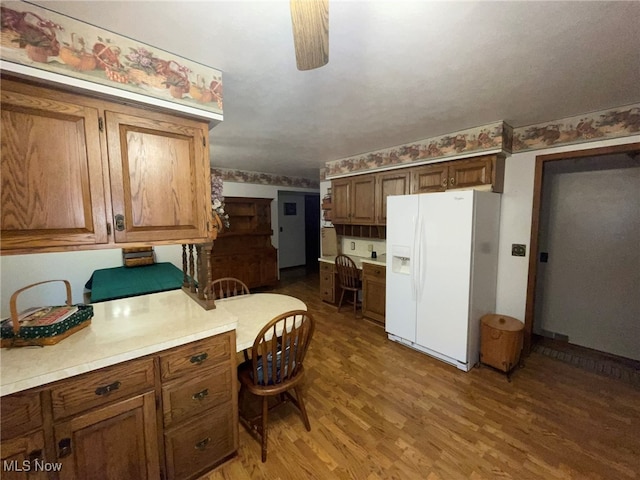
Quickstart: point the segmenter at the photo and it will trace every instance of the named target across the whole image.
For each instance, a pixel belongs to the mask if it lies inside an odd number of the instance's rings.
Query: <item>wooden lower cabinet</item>
[[[146,393],[99,408],[71,418],[54,426],[57,459],[62,465],[58,476],[62,480],[78,480],[94,478],[118,478],[134,480],[155,479],[160,478],[160,473],[154,391]]]
[[[319,262],[320,272],[320,294],[323,301],[330,303],[336,303],[336,296],[337,282],[335,276],[335,268],[334,264],[322,261]]]
[[[237,384],[235,369],[235,332],[232,331],[94,371],[1,398],[2,415],[1,448],[3,467],[2,478],[79,480],[90,479],[195,479],[235,453],[238,447]],[[29,471],[24,468],[37,465],[48,465],[49,471]]]
[[[385,313],[386,303],[385,299],[386,293],[386,267],[375,264],[363,263],[363,305],[362,310],[364,316],[384,325],[385,319]]]

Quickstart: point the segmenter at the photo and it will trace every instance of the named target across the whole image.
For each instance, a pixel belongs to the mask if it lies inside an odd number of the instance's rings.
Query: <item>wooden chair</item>
[[[240,295],[249,294],[250,292],[248,287],[239,279],[231,277],[223,277],[225,278],[220,278],[213,281],[205,288],[205,296],[207,299],[211,295],[213,295],[213,299],[218,299],[232,297]]]
[[[262,451],[262,462],[266,462],[268,433],[267,422],[269,411],[287,402],[294,404],[299,411],[307,431],[311,430],[302,395],[301,383],[304,377],[303,362],[315,328],[315,321],[309,313],[302,309],[285,313],[271,320],[258,334],[251,349],[251,358],[238,366],[238,377],[240,384],[239,402],[240,406],[240,422],[255,436],[261,441]],[[262,398],[260,412],[250,417],[245,410],[245,397],[247,391],[256,396]],[[276,403],[270,406],[268,400],[275,397]],[[295,397],[291,394],[290,390],[295,390]]]
[[[354,316],[357,316],[358,298],[359,291],[362,290],[362,282],[360,272],[352,259],[345,255],[339,254],[335,260],[335,266],[339,281],[339,286],[341,289],[341,293],[338,305],[338,311],[340,311],[346,290],[352,292],[353,296]]]

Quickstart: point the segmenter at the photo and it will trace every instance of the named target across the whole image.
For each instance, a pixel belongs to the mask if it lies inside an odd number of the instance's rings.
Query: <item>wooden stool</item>
[[[480,362],[502,371],[507,375],[507,379],[511,381],[510,374],[514,367],[518,365],[523,344],[523,332],[524,324],[520,321],[512,317],[496,314],[486,314],[481,319],[481,341]]]

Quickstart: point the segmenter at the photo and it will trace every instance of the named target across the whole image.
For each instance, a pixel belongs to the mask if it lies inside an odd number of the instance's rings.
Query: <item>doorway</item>
[[[320,252],[320,199],[319,194],[300,192],[278,191],[278,223],[279,227],[278,238],[280,270],[298,267],[313,268],[317,269],[318,259]]]
[[[525,352],[530,351],[533,334],[620,356],[640,360],[640,354],[635,341],[640,335],[637,319],[640,315],[640,224],[640,143],[621,146],[542,156],[536,158],[535,187],[525,329]]]

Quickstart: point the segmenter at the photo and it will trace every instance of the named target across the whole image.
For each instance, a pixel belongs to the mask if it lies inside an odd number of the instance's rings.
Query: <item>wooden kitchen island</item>
[[[193,479],[235,454],[238,448],[237,380],[236,375],[237,327],[244,344],[253,333],[254,323],[291,309],[306,309],[304,303],[292,297],[273,294],[254,294],[244,298],[218,300],[215,309],[206,311],[180,289],[94,304],[94,315],[91,325],[54,346],[5,349],[0,350],[0,371],[2,463],[6,475],[13,477],[74,479],[95,478],[158,479]],[[51,471],[18,471],[25,465],[39,465]]]

